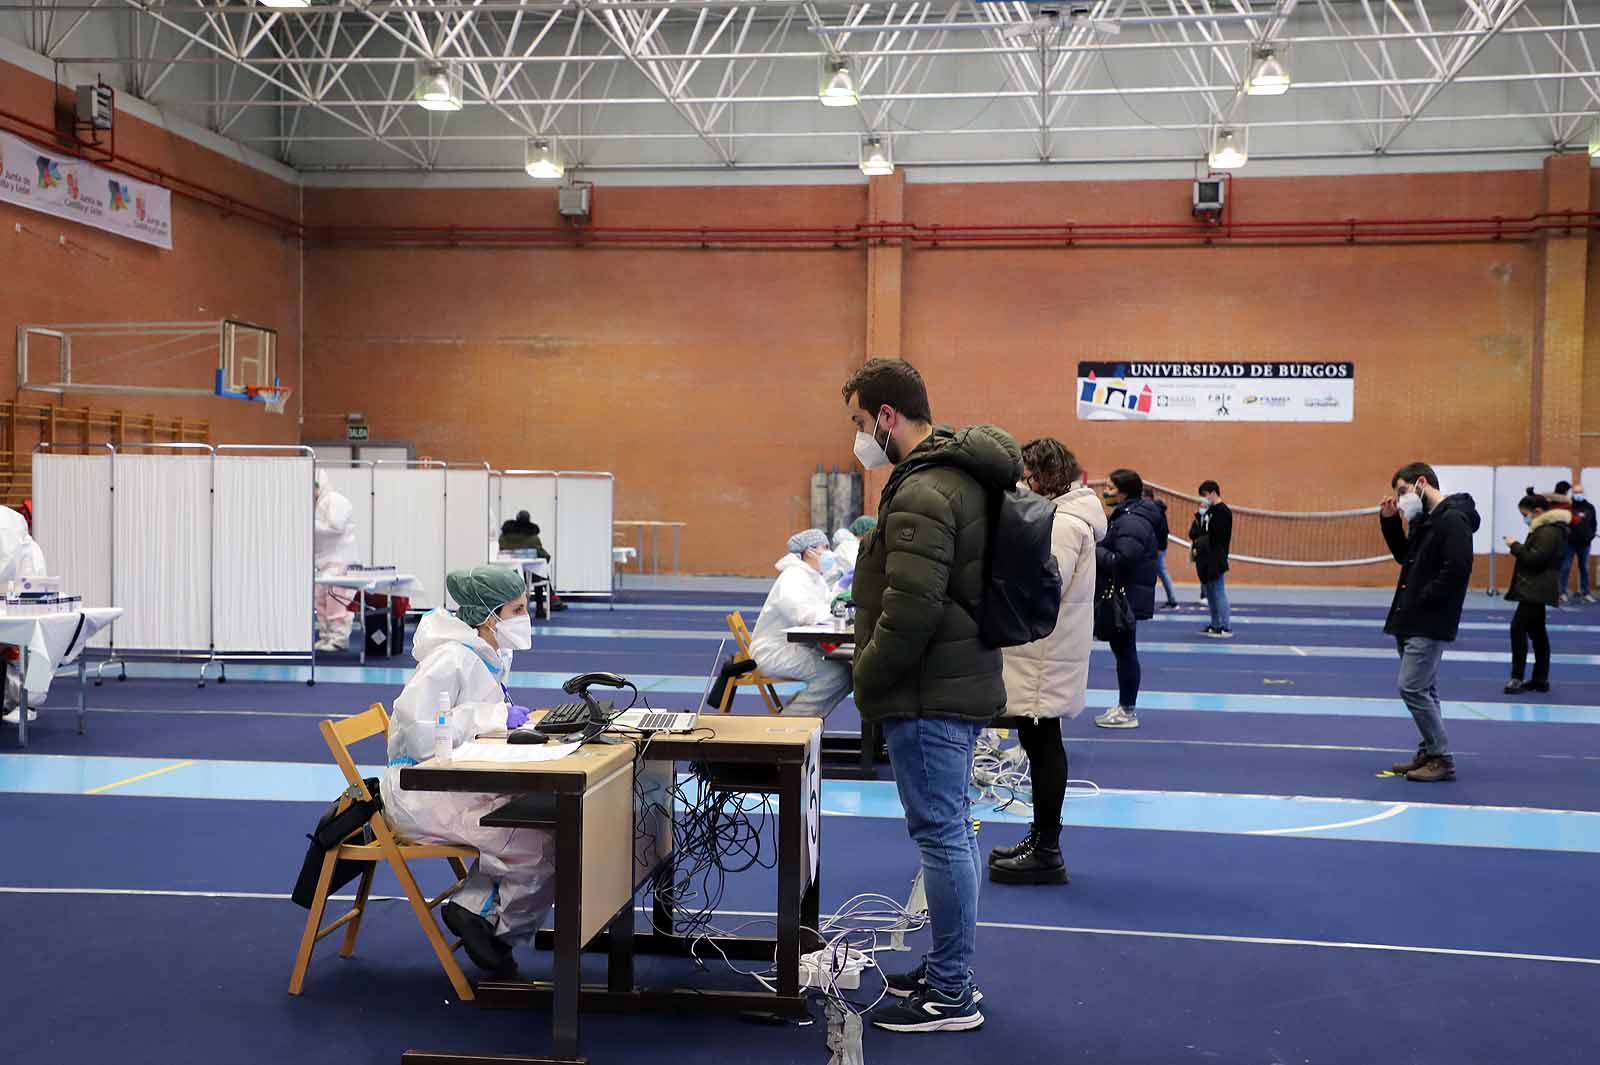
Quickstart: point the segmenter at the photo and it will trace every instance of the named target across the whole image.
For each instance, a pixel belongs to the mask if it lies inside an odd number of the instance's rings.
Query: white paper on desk
[[[452,761],[467,762],[531,763],[557,760],[571,754],[578,749],[581,743],[512,744],[468,742],[455,749],[452,756]]]

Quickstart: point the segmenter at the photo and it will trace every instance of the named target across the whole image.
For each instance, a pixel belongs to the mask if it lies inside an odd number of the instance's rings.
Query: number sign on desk
[[[804,770],[805,784],[805,842],[808,860],[802,863],[802,868],[808,869],[808,878],[802,883],[802,888],[816,881],[818,876],[820,857],[820,823],[821,819],[820,798],[821,729],[812,732],[807,750]]]

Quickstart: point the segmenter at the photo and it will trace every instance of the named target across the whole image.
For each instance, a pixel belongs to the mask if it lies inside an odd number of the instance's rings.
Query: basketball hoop
[[[263,403],[270,414],[283,414],[287,403],[292,393],[292,389],[278,386],[246,386],[246,393],[251,400]]]

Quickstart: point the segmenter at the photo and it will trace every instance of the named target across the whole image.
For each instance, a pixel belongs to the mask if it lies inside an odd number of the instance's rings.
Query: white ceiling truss
[[[569,166],[592,171],[854,169],[864,135],[889,139],[898,165],[967,166],[1176,163],[1200,161],[1219,126],[1245,129],[1253,162],[1524,154],[1584,147],[1600,107],[1600,0],[1082,0],[1064,4],[935,0],[862,3],[837,0],[314,0],[304,9],[278,10],[247,0],[15,0],[0,16],[0,35],[61,63],[74,81],[101,74],[122,90],[307,171],[516,171],[527,137],[552,138]],[[453,115],[424,111],[412,102],[414,67],[421,60],[444,60],[459,72],[464,107]],[[1293,87],[1280,97],[1249,96],[1244,89],[1258,48],[1273,48],[1293,73]],[[855,108],[822,108],[816,90],[822,56],[848,63],[861,98]]]

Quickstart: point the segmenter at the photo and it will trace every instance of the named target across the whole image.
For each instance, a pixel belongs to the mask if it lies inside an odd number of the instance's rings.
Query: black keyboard
[[[590,724],[590,715],[588,706],[580,701],[560,705],[550,709],[535,727],[537,731],[548,734],[559,735],[582,731]],[[611,703],[599,703],[600,707],[608,716],[611,709]]]

